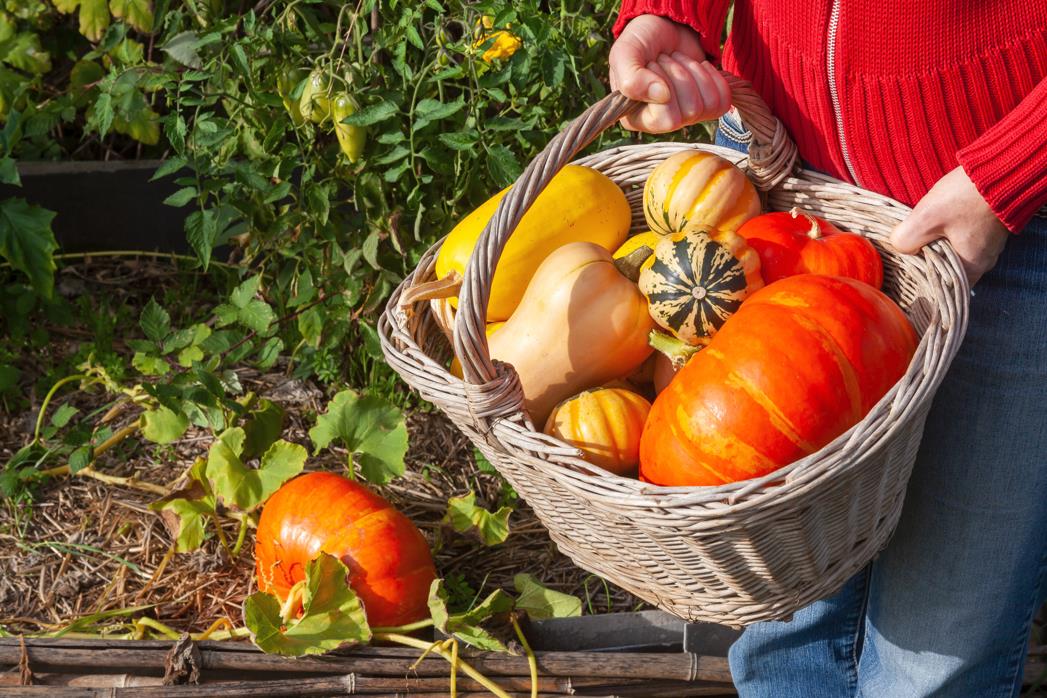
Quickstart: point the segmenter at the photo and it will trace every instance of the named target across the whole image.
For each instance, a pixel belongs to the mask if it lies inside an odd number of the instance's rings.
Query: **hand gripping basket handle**
[[[527,167],[501,202],[479,238],[465,271],[453,333],[454,351],[461,364],[465,380],[472,385],[483,385],[498,379],[497,371],[490,358],[485,328],[487,307],[493,275],[503,247],[525,213],[553,176],[601,133],[643,103],[627,99],[620,92],[613,92],[586,110],[555,137]],[[797,161],[797,150],[780,122],[770,112],[769,108],[748,82],[725,72],[724,76],[730,86],[733,104],[753,136],[748,163],[751,178],[759,189],[768,190],[787,176]]]

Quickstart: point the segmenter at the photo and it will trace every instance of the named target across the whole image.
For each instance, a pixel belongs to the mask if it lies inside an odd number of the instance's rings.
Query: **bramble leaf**
[[[147,33],[152,31],[154,19],[153,11],[149,0],[110,0],[110,10],[113,16],[126,22],[140,32]]]

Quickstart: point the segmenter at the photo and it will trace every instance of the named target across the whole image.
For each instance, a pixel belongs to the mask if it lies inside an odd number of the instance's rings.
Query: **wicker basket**
[[[910,210],[897,202],[811,171],[796,171],[796,148],[749,84],[729,75],[733,102],[754,139],[748,156],[715,146],[673,143],[619,147],[577,160],[608,175],[624,189],[632,207],[635,231],[645,227],[640,204],[644,179],[659,162],[679,150],[695,148],[714,152],[743,166],[766,196],[767,208],[780,211],[799,206],[867,236],[878,247],[885,264],[885,291],[902,306],[922,339],[906,374],[862,421],[821,450],[761,478],[715,487],[661,487],[613,475],[584,462],[574,448],[537,430],[522,409],[522,392],[514,369],[489,359],[484,322],[491,278],[501,250],[520,218],[551,177],[600,133],[637,105],[618,94],[609,95],[566,127],[526,169],[489,222],[466,269],[452,331],[424,290],[433,287],[436,245],[424,255],[417,268],[394,293],[378,326],[388,363],[423,397],[443,409],[532,507],[560,549],[581,567],[686,620],[717,622],[736,627],[763,620],[786,618],[803,606],[833,593],[885,546],[896,524],[932,397],[959,346],[966,327],[969,290],[961,265],[946,243],[934,243],[917,256],[901,256],[885,244],[890,231]],[[450,339],[463,367],[464,381],[447,372]]]

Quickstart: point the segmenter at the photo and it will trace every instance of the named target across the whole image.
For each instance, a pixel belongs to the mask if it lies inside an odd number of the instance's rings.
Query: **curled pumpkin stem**
[[[792,217],[795,218],[802,216],[810,222],[811,228],[807,233],[808,237],[815,240],[819,239],[822,235],[819,222],[813,215],[798,207],[793,207],[789,212]]]
[[[280,615],[282,622],[286,624],[291,621],[299,609],[306,584],[304,579],[295,583],[290,589],[286,598],[281,606]]]
[[[690,359],[696,353],[703,347],[692,345],[678,338],[657,330],[652,330],[648,338],[649,345],[669,358],[676,369],[682,368]]]

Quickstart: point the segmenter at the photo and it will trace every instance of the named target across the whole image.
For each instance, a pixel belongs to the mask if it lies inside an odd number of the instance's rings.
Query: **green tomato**
[[[295,126],[300,126],[305,120],[300,105],[300,101],[292,98],[292,94],[297,86],[306,76],[306,71],[301,68],[293,68],[285,71],[280,74],[277,81],[277,89],[283,103]]]
[[[299,108],[303,117],[318,124],[327,119],[330,113],[330,101],[328,94],[329,79],[318,70],[313,70],[308,77],[299,101]]]
[[[337,138],[342,152],[351,163],[355,163],[361,157],[366,137],[366,128],[342,123],[343,119],[357,111],[357,105],[351,96],[346,93],[340,93],[334,97],[331,111],[335,134]]]

